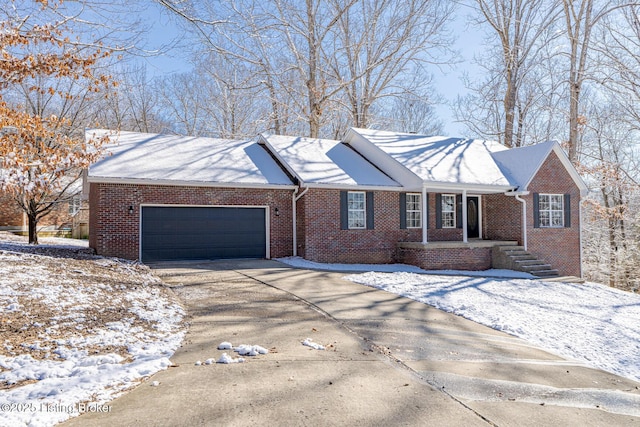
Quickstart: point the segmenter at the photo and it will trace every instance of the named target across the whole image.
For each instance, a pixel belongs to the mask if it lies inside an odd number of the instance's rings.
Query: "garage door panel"
[[[264,258],[266,254],[266,237],[265,208],[209,207],[142,207],[141,253],[143,262],[196,259],[251,258]]]

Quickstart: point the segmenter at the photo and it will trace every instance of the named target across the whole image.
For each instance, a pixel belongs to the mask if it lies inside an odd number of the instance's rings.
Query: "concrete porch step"
[[[523,246],[515,245],[499,245],[501,246],[497,246],[499,250],[504,251],[523,251],[525,250]]]
[[[580,284],[586,282],[585,279],[579,277],[573,276],[559,276],[555,277],[552,277],[548,279],[548,281],[557,282],[572,283],[576,283]]]
[[[521,261],[537,261],[538,259],[534,256],[528,253],[523,253],[521,254],[515,254],[513,255],[507,254],[512,260],[516,262]]]
[[[534,274],[534,272],[545,271],[550,271],[554,270],[551,265],[542,263],[537,264],[522,266],[522,271]]]
[[[559,276],[559,272],[549,264],[544,261],[539,259],[534,255],[525,250],[523,246],[509,245],[501,245],[494,248],[493,255],[493,264],[494,268],[505,268],[528,273],[541,278],[550,278]]]
[[[523,267],[538,265],[540,265],[544,264],[543,262],[538,259],[534,257],[530,259],[523,259],[517,260],[515,261],[516,265]]]
[[[538,277],[543,278],[559,277],[559,274],[557,270],[553,269],[550,269],[546,270],[534,271],[528,272],[531,274]]]

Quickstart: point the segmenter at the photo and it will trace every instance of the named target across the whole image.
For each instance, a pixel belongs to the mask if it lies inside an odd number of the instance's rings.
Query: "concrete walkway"
[[[274,261],[221,261],[205,263],[158,264],[154,270],[184,299],[191,326],[182,346],[171,359],[177,366],[152,377],[161,384],[153,388],[150,380],[112,402],[109,414],[86,414],[64,424],[71,426],[162,426],[189,425],[244,426],[254,424],[280,426],[333,425],[392,426],[556,426],[571,425],[594,426],[640,426],[640,384],[551,355],[521,340],[411,300],[342,280],[343,273],[291,269]],[[198,366],[194,363],[222,355],[216,346],[223,341],[239,344],[258,344],[271,350],[269,354],[250,358],[242,364]],[[325,351],[312,350],[300,343],[307,337],[328,347]]]

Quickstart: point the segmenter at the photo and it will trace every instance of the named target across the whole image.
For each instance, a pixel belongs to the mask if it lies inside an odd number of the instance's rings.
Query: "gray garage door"
[[[210,207],[164,207],[142,207],[141,258],[143,262],[236,258],[266,258],[266,241],[265,208]]]

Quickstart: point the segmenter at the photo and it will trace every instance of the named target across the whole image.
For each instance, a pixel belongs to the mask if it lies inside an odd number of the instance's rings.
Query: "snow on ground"
[[[407,297],[519,337],[560,356],[581,361],[587,365],[623,376],[640,382],[640,330],[637,323],[640,318],[640,296],[593,283],[582,284],[511,279],[499,280],[484,278],[424,275],[412,273],[369,273],[346,276],[345,279]]]
[[[374,272],[409,272],[426,274],[447,275],[458,275],[488,277],[519,278],[528,279],[536,277],[528,273],[510,270],[498,269],[491,269],[483,271],[436,270],[424,270],[415,266],[403,264],[351,264],[329,263],[319,263],[306,260],[300,257],[285,257],[275,259],[278,261],[297,268],[333,271],[364,272],[376,271]]]
[[[448,272],[459,276],[418,273],[411,266],[346,265],[310,263],[300,259],[280,259],[284,262],[298,267],[348,271],[369,271],[362,274],[349,275],[344,279],[407,297],[516,336],[560,356],[580,361],[589,366],[623,376],[640,382],[640,295],[626,292],[595,283],[580,284],[556,282],[546,282],[542,280],[502,279],[472,276],[468,271]],[[502,277],[509,277],[508,273],[500,271]],[[489,271],[490,276],[495,276],[494,271]],[[488,272],[474,272],[480,275]]]
[[[0,232],[0,425],[50,426],[86,411],[109,410],[108,402],[150,375],[171,365],[169,358],[180,344],[184,335],[183,319],[184,312],[178,301],[146,267],[117,259],[102,258],[92,255],[85,242],[68,239],[43,239],[40,246],[27,245],[23,239]]]

